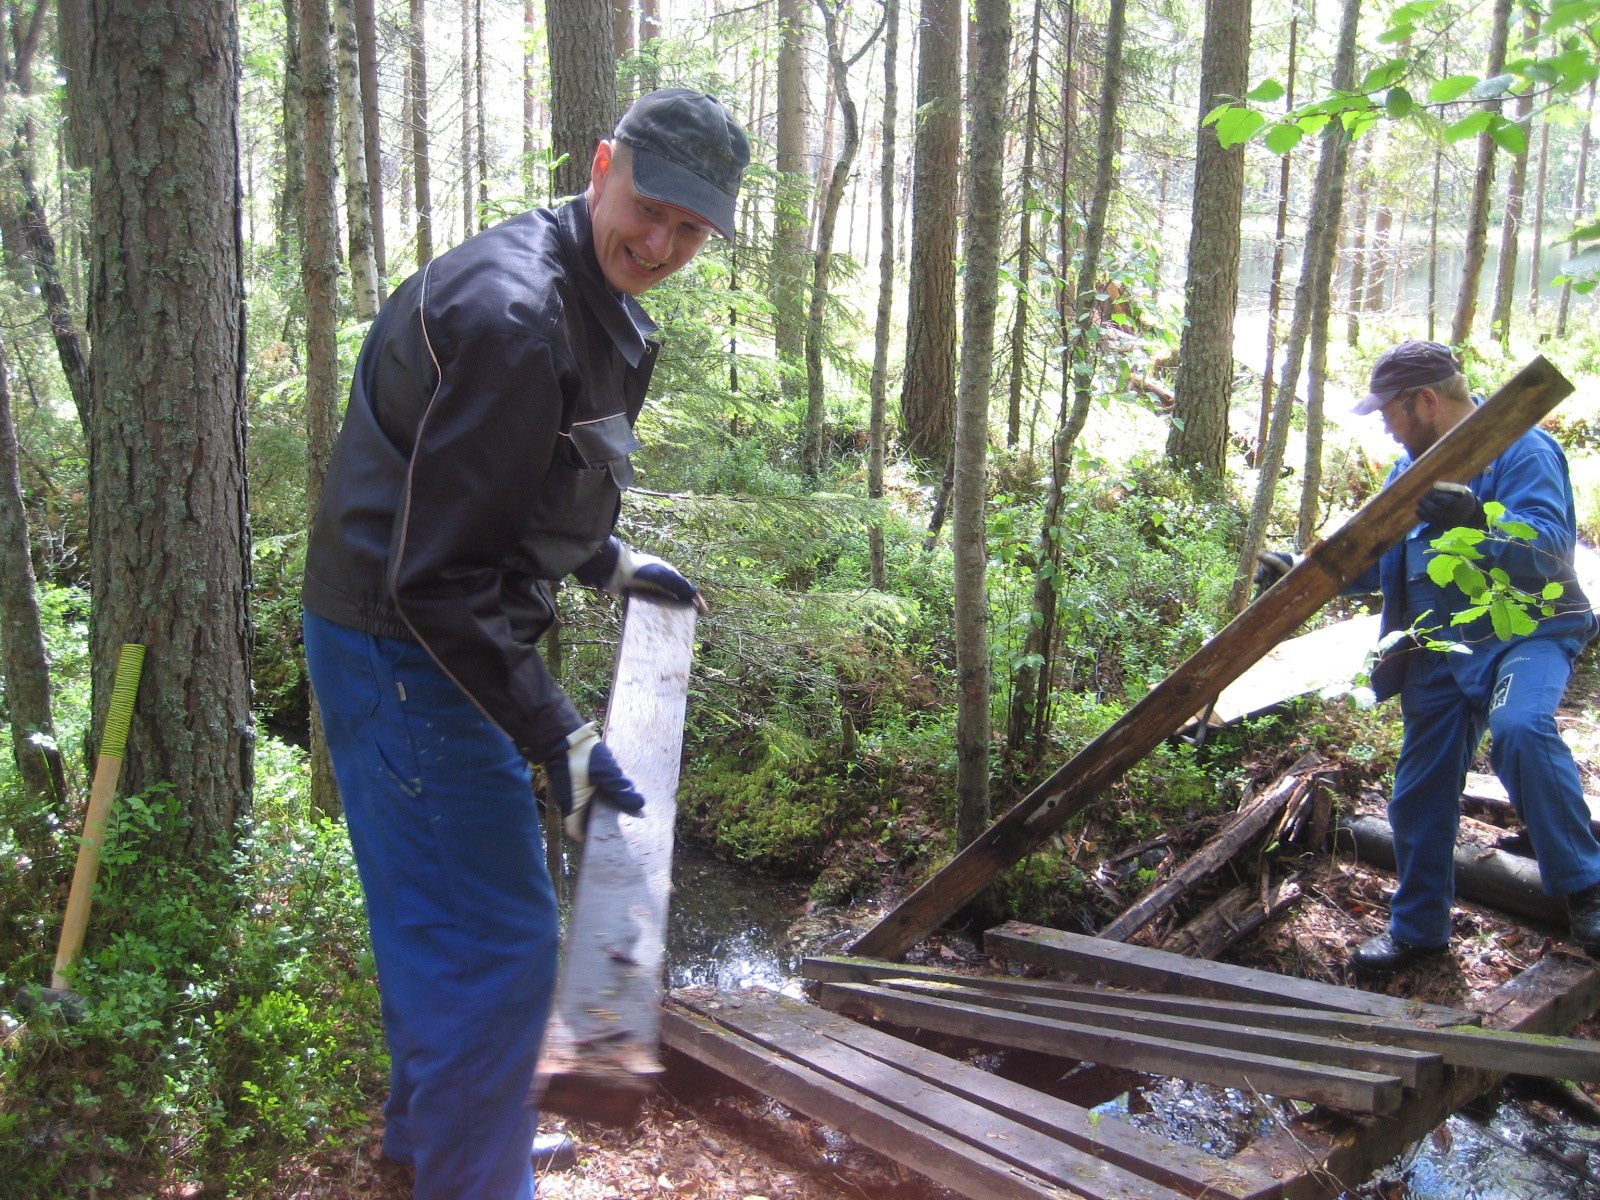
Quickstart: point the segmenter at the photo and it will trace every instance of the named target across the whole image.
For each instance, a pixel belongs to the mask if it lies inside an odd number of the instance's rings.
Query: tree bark
[[[805,9],[803,0],[779,0],[779,41],[776,66],[778,97],[776,116],[776,172],[774,237],[769,294],[774,310],[774,347],[780,369],[780,384],[786,403],[798,409],[805,388],[805,263],[808,239],[807,211],[809,204],[810,181],[806,159],[809,130],[804,71]]]
[[[1031,301],[1030,290],[1031,269],[1036,251],[1033,244],[1032,223],[1036,192],[1034,168],[1039,130],[1039,64],[1043,0],[1034,0],[1031,25],[1027,70],[1027,93],[1023,121],[1023,158],[1020,182],[1022,196],[1016,274],[1016,299],[1010,338],[1010,366],[1006,426],[1006,445],[1015,448],[1020,441],[1021,403],[1028,360],[1028,336]]]
[[[561,160],[554,173],[555,192],[561,196],[576,195],[587,189],[596,143],[611,136],[617,117],[617,82],[609,0],[546,0],[545,14],[549,53],[553,156]]]
[[[1006,85],[1010,56],[1011,24],[1008,0],[975,0],[974,11],[978,31],[969,96],[970,109],[967,162],[968,208],[964,244],[965,269],[961,365],[957,409],[953,486],[954,622],[958,698],[957,733],[957,846],[964,846],[980,835],[989,823],[990,713],[991,676],[987,620],[986,462],[1000,255],[999,234],[1004,212],[1003,169]]]
[[[363,107],[355,0],[335,0],[334,10],[338,65],[339,116],[342,135],[342,155],[345,172],[345,204],[347,217],[352,313],[357,321],[371,321],[378,309],[378,272],[375,252],[371,194],[368,181],[363,122]]]
[[[1572,220],[1575,226],[1583,220],[1588,168],[1592,143],[1591,130],[1595,107],[1596,81],[1591,80],[1588,90],[1588,96],[1584,119],[1580,131],[1579,156],[1572,208]],[[1563,285],[1558,307],[1556,331],[1556,338],[1566,338],[1572,288],[1569,282]]]
[[[1273,253],[1269,288],[1265,361],[1262,377],[1262,393],[1258,431],[1252,460],[1259,463],[1268,439],[1272,401],[1272,383],[1279,317],[1281,308],[1283,273],[1293,154],[1289,152],[1281,157]],[[1294,109],[1298,16],[1291,18],[1288,53],[1285,105],[1288,112]]]
[[[896,130],[898,95],[897,67],[900,0],[886,0],[885,19],[884,72],[880,173],[881,206],[878,291],[870,395],[868,495],[873,500],[883,499],[887,428],[887,376],[895,281],[895,226]],[[869,582],[874,589],[885,590],[887,585],[883,523],[875,520],[869,528]]]
[[[1351,348],[1358,347],[1360,332],[1360,314],[1364,305],[1369,254],[1366,239],[1371,179],[1369,139],[1356,150],[1357,160],[1353,172],[1354,178],[1352,190],[1355,194],[1355,205],[1347,223],[1349,271],[1346,323],[1346,343]]]
[[[1491,197],[1495,173],[1497,151],[1494,139],[1486,131],[1477,138],[1477,155],[1465,242],[1463,270],[1452,324],[1451,343],[1457,346],[1464,345],[1471,338],[1477,307],[1481,275],[1485,260]],[[1485,78],[1499,75],[1504,67],[1511,14],[1512,0],[1495,0],[1491,18],[1491,36]],[[1495,99],[1483,102],[1482,110],[1499,114],[1502,101]]]
[[[335,199],[335,129],[338,95],[328,36],[330,21],[328,0],[300,0],[300,49],[306,183],[304,193],[300,271],[306,311],[306,508],[308,523],[314,518],[331,456],[340,412],[338,345],[339,289],[338,233]],[[320,713],[313,695],[311,727],[311,805],[316,811],[331,817],[341,812],[341,802],[321,726]],[[365,200],[361,198],[349,211],[360,212]]]
[[[471,53],[473,28],[472,15],[472,0],[459,0],[461,61],[460,82],[461,112],[459,154],[461,166],[462,241],[471,236],[475,230],[474,211],[474,198],[473,107]]]
[[[380,112],[378,100],[377,42],[375,0],[353,0],[361,106],[361,116],[373,261],[376,275],[377,299],[380,305],[387,295],[383,176],[380,143]]]
[[[1522,149],[1513,155],[1505,200],[1495,289],[1491,314],[1491,334],[1505,349],[1509,347],[1520,239],[1522,227],[1529,155],[1526,139]],[[1533,106],[1533,95],[1525,93],[1515,99],[1512,111],[1526,134]],[[1538,22],[1530,20],[1527,32],[1530,40],[1537,36]],[[1538,264],[1536,259],[1531,274],[1537,280]]]
[[[278,210],[276,214],[277,255],[286,265],[298,261],[297,243],[300,233],[299,224],[304,208],[303,98],[299,59],[299,0],[282,0],[286,25],[281,136],[284,159],[282,186],[278,196]],[[296,306],[291,299],[291,310]]]
[[[21,847],[37,862],[49,853],[52,817],[59,821],[66,818],[66,791],[62,757],[57,745],[51,698],[49,664],[43,636],[30,544],[4,350],[0,345],[0,575],[8,582],[0,592],[0,648],[3,652],[5,696],[14,759],[30,807],[16,829]]]
[[[1223,147],[1213,126],[1198,125],[1184,319],[1174,391],[1176,399],[1165,452],[1175,466],[1193,468],[1214,484],[1223,478],[1234,373],[1233,332],[1237,298],[1244,169],[1244,146]],[[1241,96],[1248,90],[1251,0],[1208,0],[1201,56],[1200,119],[1228,97]]]
[[[913,172],[906,357],[901,399],[902,429],[908,452],[934,466],[937,474],[949,454],[954,406],[956,326],[955,269],[959,183],[961,6],[953,0],[922,0],[917,91],[915,153]]]
[[[161,20],[152,20],[146,0],[101,0],[87,9],[84,27],[63,32],[86,40],[84,73],[69,80],[72,120],[90,153],[89,291],[92,620],[96,726],[107,707],[119,644],[142,643],[148,650],[121,780],[128,795],[167,783],[188,813],[187,848],[193,856],[231,846],[237,822],[249,809],[254,728],[249,702],[248,531],[244,453],[243,302],[237,136],[238,43],[233,8],[206,0],[166,0]]]
[[[410,123],[413,196],[416,227],[416,262],[419,269],[434,257],[431,191],[431,171],[426,40],[426,0],[409,0]]]

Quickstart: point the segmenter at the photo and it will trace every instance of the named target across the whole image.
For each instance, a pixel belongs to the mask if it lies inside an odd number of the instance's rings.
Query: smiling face
[[[611,287],[635,297],[684,266],[703,247],[712,231],[710,224],[686,210],[639,195],[633,186],[630,149],[622,143],[602,140],[596,148],[588,194],[594,249],[601,269]]]

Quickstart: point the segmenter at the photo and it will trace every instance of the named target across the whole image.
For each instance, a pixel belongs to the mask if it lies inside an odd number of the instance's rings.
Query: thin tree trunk
[[[833,164],[819,224],[805,337],[807,396],[803,467],[808,478],[815,481],[820,474],[825,434],[825,385],[823,361],[824,313],[829,294],[833,239],[839,209],[859,142],[859,127],[856,107],[848,88],[847,70],[840,42],[837,10],[828,7],[829,0],[817,0],[822,15],[829,63],[834,82],[833,89],[843,122],[843,139],[838,159]]]
[[[957,846],[965,846],[977,838],[989,825],[990,717],[991,678],[987,620],[986,460],[1000,253],[999,236],[1004,204],[1002,165],[1004,149],[1005,97],[1011,34],[1009,0],[974,0],[978,28],[976,70],[972,77],[967,171],[969,206],[964,245],[965,271],[963,340],[954,450],[953,521],[955,642],[958,697],[957,736]]]
[[[779,0],[779,42],[776,65],[778,98],[776,118],[776,211],[769,297],[774,309],[774,347],[780,371],[780,383],[785,402],[798,410],[804,390],[806,283],[804,267],[809,231],[806,217],[810,186],[806,157],[809,133],[804,67],[804,0]]]
[[[1290,418],[1319,289],[1325,292],[1331,287],[1333,260],[1338,243],[1341,204],[1348,157],[1349,136],[1341,122],[1332,121],[1325,127],[1308,219],[1302,266],[1266,450],[1260,462],[1257,489],[1243,541],[1235,584],[1229,603],[1234,612],[1241,611],[1248,599],[1257,551],[1262,547],[1274,503],[1287,440]],[[1345,0],[1330,84],[1334,90],[1349,90],[1354,85],[1354,61],[1361,0]]]
[[[1346,321],[1346,342],[1349,347],[1357,348],[1360,335],[1360,311],[1364,308],[1368,254],[1366,242],[1370,188],[1373,176],[1369,169],[1370,143],[1369,138],[1356,149],[1357,160],[1353,167],[1355,203],[1347,228],[1348,236],[1349,284]]]
[[[1379,312],[1384,308],[1386,289],[1386,274],[1390,263],[1391,241],[1394,213],[1390,205],[1380,202],[1373,219],[1372,253],[1369,261],[1367,287],[1363,305],[1364,311]]]
[[[59,820],[66,817],[66,791],[62,757],[57,745],[51,698],[49,664],[44,641],[32,558],[4,348],[0,344],[0,576],[8,582],[0,592],[0,648],[3,652],[5,695],[14,758],[25,794],[32,803],[27,816],[15,831],[22,848],[37,862],[49,854],[53,817]]]
[[[338,236],[335,201],[335,131],[338,97],[328,35],[330,25],[328,0],[300,0],[300,55],[306,177],[300,265],[306,312],[306,487],[308,523],[314,517],[331,455],[339,411],[339,368],[337,347],[339,262],[336,249]],[[313,809],[329,817],[339,813],[341,805],[314,695],[311,731],[311,802]]]
[[[632,0],[613,0],[613,35],[615,55],[619,62],[627,58],[635,52],[634,14]]]
[[[1214,485],[1223,479],[1234,374],[1234,319],[1237,299],[1244,169],[1244,146],[1222,147],[1215,128],[1201,123],[1202,118],[1226,98],[1242,96],[1248,87],[1251,0],[1208,0],[1201,67],[1201,111],[1196,120],[1196,157],[1184,318],[1174,390],[1176,399],[1165,454],[1175,465],[1193,468]]]
[[[485,106],[486,84],[486,63],[484,51],[484,27],[482,7],[483,0],[474,0],[474,71],[476,98],[476,147],[478,198],[476,229],[480,231],[488,227],[489,185],[489,159],[487,125]]]
[[[524,191],[528,197],[547,195],[548,181],[541,188],[538,184],[537,147],[536,95],[537,59],[533,48],[536,22],[536,0],[524,0],[523,27],[524,51],[522,61],[522,134]]]
[[[1281,156],[1273,251],[1269,289],[1265,360],[1262,376],[1262,393],[1258,432],[1252,457],[1254,462],[1260,462],[1268,437],[1272,399],[1272,380],[1276,350],[1278,321],[1280,314],[1293,155],[1291,151]],[[1289,39],[1285,104],[1287,111],[1292,111],[1294,106],[1298,20],[1296,16],[1291,18]]]
[[[1572,221],[1575,227],[1585,218],[1584,201],[1587,188],[1587,177],[1592,141],[1591,130],[1595,107],[1596,81],[1590,81],[1584,119],[1580,131],[1579,156],[1572,208]],[[1567,325],[1573,284],[1569,282],[1563,285],[1558,307],[1556,337],[1563,338],[1567,336]]]
[[[360,91],[365,170],[368,191],[372,254],[377,280],[377,299],[380,305],[387,295],[383,173],[380,140],[380,113],[378,95],[378,57],[375,0],[353,0]]]
[[[892,322],[894,285],[895,209],[898,32],[900,20],[900,0],[886,0],[883,100],[880,175],[881,207],[880,218],[879,283],[870,392],[869,456],[868,495],[877,501],[883,497],[887,426],[888,356]],[[887,583],[883,525],[875,520],[869,528],[869,582],[874,589],[886,591]]]
[[[1536,323],[1538,315],[1543,266],[1545,207],[1550,127],[1548,121],[1542,121],[1540,127],[1540,146],[1534,194],[1535,200],[1528,307],[1530,324]]]
[[[58,270],[56,243],[36,184],[26,142],[20,136],[13,144],[13,159],[22,201],[21,224],[45,316],[49,324],[63,374],[80,421],[87,430],[90,399],[88,372],[74,308]]]
[[[341,122],[351,286],[352,312],[357,321],[369,321],[376,316],[378,304],[378,274],[373,239],[372,208],[365,153],[355,0],[334,0],[338,57],[339,113]]]
[[[298,262],[297,241],[300,235],[300,222],[304,209],[303,99],[299,59],[299,0],[283,0],[286,28],[281,135],[284,159],[283,180],[276,217],[276,250],[279,258],[288,263]]]
[[[409,0],[410,110],[411,153],[416,229],[416,261],[419,268],[434,257],[432,221],[431,176],[426,41],[425,28],[426,0]]]
[[[1023,160],[1020,184],[1022,195],[1016,274],[1016,297],[1010,341],[1010,363],[1006,431],[1007,447],[1016,447],[1020,441],[1021,404],[1028,357],[1028,338],[1030,307],[1030,277],[1035,251],[1032,235],[1032,219],[1036,195],[1034,168],[1038,128],[1038,79],[1043,0],[1034,0],[1027,68],[1027,96],[1023,124]]]
[[[1429,212],[1429,228],[1427,286],[1427,336],[1429,340],[1436,340],[1439,244],[1438,235],[1443,159],[1444,155],[1442,145],[1436,144],[1433,157],[1433,168]],[[1441,66],[1443,71],[1448,77],[1449,64],[1446,55]]]
[[[1496,143],[1488,132],[1478,134],[1477,157],[1464,251],[1464,263],[1451,330],[1451,343],[1457,346],[1465,345],[1471,337],[1478,303],[1478,294],[1486,253],[1490,205],[1496,165]],[[1495,0],[1491,21],[1491,38],[1485,78],[1496,76],[1503,72],[1513,0]],[[1498,98],[1483,102],[1481,110],[1498,114],[1503,106]]]
[[[1526,137],[1521,150],[1513,155],[1505,200],[1495,292],[1491,312],[1491,334],[1505,349],[1509,349],[1517,267],[1522,226],[1529,154]],[[1516,96],[1513,106],[1515,117],[1526,135],[1533,106],[1531,93]],[[1538,22],[1531,17],[1525,30],[1530,40],[1537,36]],[[1536,261],[1532,274],[1536,279],[1538,272]]]
[[[461,164],[462,240],[470,237],[475,230],[474,209],[474,177],[475,159],[473,151],[474,141],[471,55],[472,39],[472,15],[471,0],[459,0],[461,61],[460,84],[461,113],[459,153]]]

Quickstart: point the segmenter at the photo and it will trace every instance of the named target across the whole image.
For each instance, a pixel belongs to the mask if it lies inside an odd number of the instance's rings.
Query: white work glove
[[[698,611],[705,612],[708,607],[699,590],[673,566],[661,558],[638,551],[613,536],[592,560],[574,573],[579,581],[611,594],[644,593],[694,605]]]
[[[646,801],[619,766],[608,746],[601,740],[595,722],[588,722],[567,736],[567,749],[547,760],[545,765],[552,792],[564,815],[563,827],[568,837],[577,842],[584,840],[592,801],[596,795],[602,796],[617,809],[631,816],[641,815]]]

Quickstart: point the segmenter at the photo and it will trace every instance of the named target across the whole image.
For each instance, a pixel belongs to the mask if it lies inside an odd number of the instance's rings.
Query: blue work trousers
[[[1401,696],[1404,738],[1388,812],[1393,831],[1400,885],[1392,901],[1390,931],[1396,939],[1423,946],[1443,945],[1451,935],[1450,909],[1455,895],[1453,858],[1465,777],[1486,727],[1491,736],[1490,761],[1526,825],[1539,864],[1543,886],[1550,895],[1566,895],[1600,881],[1600,844],[1592,833],[1580,778],[1571,754],[1558,732],[1554,717],[1572,670],[1572,651],[1555,639],[1531,638],[1504,651],[1486,695],[1465,694],[1441,653],[1413,652]]]
[[[391,1093],[385,1108],[384,1154],[393,1160],[415,1163],[415,1200],[529,1200],[535,1192],[530,1157],[537,1116],[527,1103],[557,970],[558,918],[528,766],[506,735],[484,716],[417,643],[368,635],[306,613],[304,644],[366,899],[391,1062]]]

